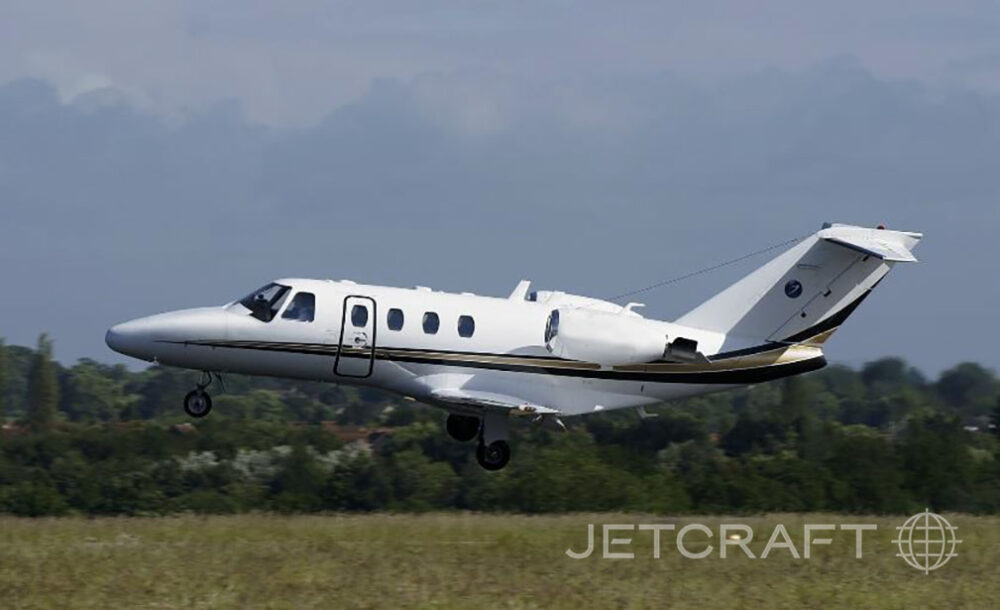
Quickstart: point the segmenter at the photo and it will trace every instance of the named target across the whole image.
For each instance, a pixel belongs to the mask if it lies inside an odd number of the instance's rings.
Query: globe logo
[[[892,542],[898,545],[897,557],[901,557],[910,566],[927,574],[943,566],[953,557],[958,556],[954,548],[962,542],[956,535],[957,527],[953,526],[942,516],[926,509],[921,513],[917,513],[905,521],[903,525],[897,527],[897,539]]]
[[[786,283],[784,287],[784,291],[787,296],[792,299],[797,298],[802,294],[803,288],[802,284],[796,280],[791,280]]]

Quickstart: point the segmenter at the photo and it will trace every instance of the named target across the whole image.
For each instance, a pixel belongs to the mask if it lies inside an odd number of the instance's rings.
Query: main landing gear
[[[201,381],[197,384],[197,388],[188,393],[184,398],[183,407],[187,415],[193,418],[202,418],[209,414],[212,408],[212,400],[209,394],[204,390],[212,383],[213,378],[217,376],[210,372],[203,372]]]
[[[511,451],[508,439],[507,416],[503,413],[486,413],[482,420],[478,417],[462,415],[453,413],[448,416],[446,426],[449,435],[454,439],[461,442],[466,442],[478,437],[478,444],[476,452],[477,461],[485,470],[494,471],[504,468],[510,460]]]
[[[506,466],[510,459],[511,451],[509,444],[503,440],[497,440],[487,444],[480,439],[476,452],[477,461],[485,470],[492,471],[500,470]]]
[[[480,418],[473,416],[466,416],[452,413],[448,415],[446,422],[446,428],[449,435],[455,440],[461,442],[466,442],[475,438],[479,431],[480,427]]]

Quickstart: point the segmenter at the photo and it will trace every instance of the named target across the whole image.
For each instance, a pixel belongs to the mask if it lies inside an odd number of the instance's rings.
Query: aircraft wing
[[[557,415],[561,412],[551,408],[519,399],[511,396],[497,393],[457,388],[442,388],[431,390],[430,395],[431,399],[443,405],[450,405],[477,408],[489,410],[503,410],[522,415]]]

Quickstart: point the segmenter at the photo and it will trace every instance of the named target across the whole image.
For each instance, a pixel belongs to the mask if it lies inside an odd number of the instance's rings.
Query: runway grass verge
[[[945,514],[958,529],[958,556],[926,575],[896,556],[895,534],[906,518],[824,514],[670,518],[632,514],[581,514],[542,516],[442,513],[417,515],[351,515],[287,516],[269,515],[30,519],[0,517],[0,606],[7,608],[495,608],[715,608],[759,607],[982,608],[994,606],[996,577],[1000,570],[1000,518]],[[633,559],[603,559],[603,524],[672,524],[676,530],[660,532],[660,558],[654,558],[653,532],[646,529],[612,531],[612,537],[632,539],[608,546],[611,553],[634,553]],[[875,524],[878,530],[863,532],[862,558],[856,558],[854,530],[816,531],[811,538],[832,538],[832,544],[811,546],[811,559],[804,559],[804,524]],[[744,524],[753,529],[752,559],[736,546],[728,546],[725,560],[720,555],[721,523]],[[711,539],[696,529],[685,536],[685,549],[693,554],[713,547],[704,559],[685,558],[677,548],[677,529],[696,522],[713,531]],[[800,559],[787,548],[773,547],[766,559],[760,557],[777,524],[783,524]],[[565,550],[584,551],[589,524],[595,524],[595,550],[587,559],[571,560]]]

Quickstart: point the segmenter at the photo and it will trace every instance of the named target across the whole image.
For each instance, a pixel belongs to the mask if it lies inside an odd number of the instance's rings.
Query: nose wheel
[[[202,373],[202,378],[201,382],[197,384],[197,388],[188,393],[184,398],[183,407],[186,414],[193,418],[202,418],[209,414],[212,408],[212,400],[206,389],[212,382],[214,377],[219,376],[207,371]],[[221,383],[221,377],[219,377]]]
[[[203,389],[199,388],[190,392],[185,396],[183,407],[187,415],[193,418],[200,418],[206,416],[211,411],[212,405],[212,401],[210,395]]]

